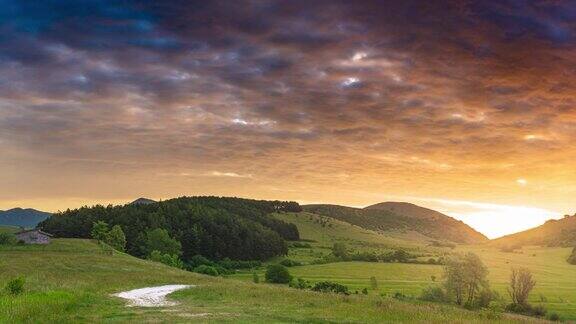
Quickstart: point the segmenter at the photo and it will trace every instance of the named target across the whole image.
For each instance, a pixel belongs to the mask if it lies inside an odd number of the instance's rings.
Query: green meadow
[[[417,243],[401,238],[404,234],[396,233],[396,237],[388,235],[380,235],[343,222],[332,221],[332,227],[327,227],[316,221],[315,215],[285,214],[277,216],[298,226],[303,239],[313,241],[310,248],[291,248],[288,257],[306,265],[289,268],[293,276],[316,282],[328,280],[346,285],[353,291],[360,291],[366,287],[371,295],[391,296],[398,293],[416,298],[428,286],[441,284],[443,269],[441,265],[360,262],[342,262],[323,264],[307,264],[313,259],[330,253],[330,248],[333,243],[344,242],[352,249],[360,251],[365,250],[385,250],[401,247],[412,252],[431,256],[440,255],[450,252],[463,252],[470,251],[479,255],[489,270],[489,280],[492,288],[508,299],[507,288],[512,267],[524,267],[530,269],[536,279],[536,286],[530,297],[531,304],[542,305],[550,312],[557,312],[564,320],[576,320],[576,267],[567,263],[566,258],[570,255],[571,248],[526,247],[512,252],[502,252],[491,245],[458,246],[454,249],[430,247],[424,239]],[[245,272],[232,276],[247,281],[252,280],[252,274]],[[370,277],[376,277],[379,287],[372,291]]]
[[[0,246],[0,288],[10,279],[19,276],[26,277],[25,293],[14,297],[3,291],[0,300],[0,323],[57,323],[80,322],[159,322],[174,323],[195,321],[200,322],[238,322],[242,323],[301,322],[358,323],[392,321],[397,322],[477,322],[491,320],[504,323],[534,321],[528,318],[510,315],[498,316],[489,312],[471,312],[451,306],[413,301],[405,302],[374,294],[344,296],[297,290],[280,285],[244,282],[229,278],[213,278],[180,270],[118,253],[111,255],[93,241],[74,239],[56,239],[48,246]],[[177,306],[166,308],[150,308],[126,307],[124,301],[110,295],[114,293],[131,289],[165,284],[191,284],[197,287],[174,293],[171,297],[181,303]],[[314,271],[309,266],[293,271]]]

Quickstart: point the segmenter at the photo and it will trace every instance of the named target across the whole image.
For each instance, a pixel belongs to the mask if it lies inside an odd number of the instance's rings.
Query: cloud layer
[[[184,194],[218,194],[362,204],[384,199],[388,194],[531,205],[558,210],[573,208],[569,199],[576,193],[573,144],[576,137],[575,32],[576,5],[567,1],[239,1],[34,1],[0,0],[0,199],[5,204],[17,200],[85,198],[87,202],[140,196],[165,197]]]

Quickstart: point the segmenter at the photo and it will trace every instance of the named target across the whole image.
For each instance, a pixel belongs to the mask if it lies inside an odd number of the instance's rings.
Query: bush
[[[214,264],[215,263],[201,255],[195,255],[189,259],[187,265],[189,269],[193,269],[201,265],[208,265],[213,266]]]
[[[368,293],[368,292],[367,288],[363,288],[362,290],[362,294],[367,295]]]
[[[184,264],[178,255],[171,255],[166,253],[164,254],[159,251],[155,250],[153,250],[148,259],[153,261],[162,263],[167,265],[170,266],[182,269],[184,269]]]
[[[5,232],[7,233],[0,233],[0,245],[14,245],[18,243],[18,241],[16,237],[13,233],[9,233]]]
[[[324,282],[319,282],[315,284],[312,288],[313,291],[321,292],[326,293],[334,293],[348,295],[350,294],[348,289],[349,288],[345,286],[334,282],[326,281],[322,281]]]
[[[542,306],[540,305],[536,306],[532,306],[528,304],[522,304],[512,303],[507,306],[506,307],[506,311],[529,316],[535,316],[542,317],[546,315],[546,309]]]
[[[285,283],[283,284],[289,283],[291,279],[291,275],[289,273],[288,269],[284,266],[280,264],[276,264],[268,266],[267,270],[265,274],[265,278],[267,282],[276,283]]]
[[[299,262],[294,260],[289,259],[285,259],[281,261],[280,264],[286,267],[300,266],[303,264]]]
[[[450,302],[450,299],[445,290],[440,287],[435,287],[431,286],[424,289],[420,297],[421,300],[432,302],[446,303]]]
[[[253,282],[255,283],[259,283],[260,281],[259,277],[257,273],[253,273]]]
[[[576,247],[575,247],[572,252],[570,256],[567,260],[567,262],[573,265],[576,265]]]
[[[201,265],[193,269],[194,272],[212,276],[218,276],[219,274],[218,270],[215,267],[206,265]]]
[[[13,279],[8,282],[6,286],[6,290],[9,294],[14,295],[18,295],[23,293],[24,291],[25,280],[23,277],[19,277]]]
[[[549,313],[547,317],[548,320],[553,321],[558,321],[560,320],[560,316],[556,313]]]
[[[301,278],[299,278],[295,280],[291,280],[289,286],[293,288],[302,289],[308,289],[310,286],[310,284],[305,280]]]

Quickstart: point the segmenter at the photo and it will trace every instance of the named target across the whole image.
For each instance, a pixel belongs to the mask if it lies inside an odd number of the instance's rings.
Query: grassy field
[[[576,267],[565,262],[572,249],[561,248],[526,247],[513,253],[506,253],[488,245],[470,246],[457,246],[454,250],[443,248],[431,248],[424,240],[406,245],[408,249],[425,253],[465,252],[470,251],[478,254],[489,269],[489,279],[491,286],[506,298],[510,272],[513,267],[524,267],[530,269],[534,274],[537,284],[529,300],[534,304],[543,304],[549,311],[559,313],[564,320],[576,320]],[[342,262],[318,265],[307,265],[290,268],[291,275],[314,282],[329,280],[345,284],[353,291],[368,288],[371,295],[391,295],[397,292],[411,296],[418,296],[425,287],[438,284],[442,279],[443,267],[438,265],[358,262]],[[316,221],[301,215],[287,214],[282,216],[286,220],[295,223],[301,232],[301,236],[305,239],[319,241],[309,249],[291,249],[288,258],[304,262],[310,259],[309,255],[318,254],[319,246],[330,246],[332,242],[345,241],[354,249],[402,246],[405,241],[399,238],[392,239],[342,222],[335,222],[328,230]],[[252,273],[238,273],[235,277],[241,280],[249,281],[252,277]],[[373,275],[378,281],[377,291],[371,291],[370,279]],[[330,253],[329,249],[325,248],[322,253]]]
[[[303,291],[269,284],[256,284],[229,279],[208,277],[187,272],[120,254],[110,255],[92,241],[69,239],[57,239],[47,246],[0,246],[0,288],[13,277],[22,276],[26,278],[26,292],[22,295],[14,297],[4,292],[0,295],[0,323],[77,322],[167,322],[172,323],[196,321],[207,322],[239,322],[243,323],[300,322],[360,323],[389,321],[404,322],[476,322],[491,319],[493,314],[467,311],[448,306],[414,302],[409,303],[375,295],[365,296],[340,296]],[[123,301],[109,295],[116,292],[149,286],[178,283],[199,285],[195,288],[176,292],[172,297],[181,302],[173,308],[127,308]],[[505,316],[500,322],[527,321],[525,318]]]
[[[14,233],[20,230],[19,229],[18,227],[17,227],[5,225],[0,225],[0,233],[7,232]]]
[[[444,254],[451,249],[428,246],[431,239],[414,232],[402,232],[394,231],[386,232],[385,235],[337,220],[309,213],[291,213],[275,214],[277,218],[297,225],[302,239],[310,241],[311,249],[290,249],[289,258],[307,263],[321,258],[331,253],[333,243],[345,243],[352,251],[368,251],[385,252],[401,248],[415,254],[425,256],[432,256]],[[274,262],[278,260],[270,260]]]

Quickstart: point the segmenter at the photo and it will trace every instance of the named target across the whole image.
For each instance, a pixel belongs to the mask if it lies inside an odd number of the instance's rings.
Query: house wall
[[[36,232],[32,231],[34,232],[28,232],[16,235],[17,239],[26,243],[27,244],[46,244],[50,243],[50,237],[46,235]]]

